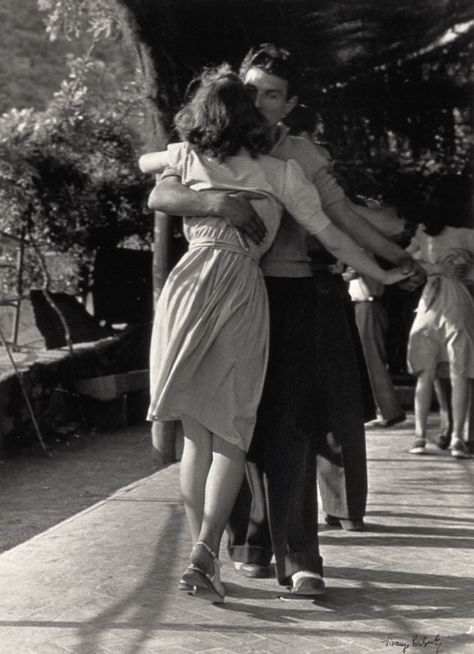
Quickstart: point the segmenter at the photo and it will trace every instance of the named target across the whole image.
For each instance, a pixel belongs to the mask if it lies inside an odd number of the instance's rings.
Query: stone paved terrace
[[[224,606],[212,606],[177,590],[177,582],[184,567],[190,545],[178,489],[178,463],[119,491],[115,494],[0,556],[0,654],[182,654],[194,651],[203,654],[296,654],[378,652],[420,654],[474,652],[474,461],[458,461],[433,447],[433,455],[417,458],[406,453],[411,439],[412,419],[397,429],[368,431],[370,490],[366,533],[351,533],[321,526],[321,542],[328,588],[326,595],[316,601],[292,598],[272,580],[250,580],[239,577],[227,560],[222,573],[228,584],[228,597]]]

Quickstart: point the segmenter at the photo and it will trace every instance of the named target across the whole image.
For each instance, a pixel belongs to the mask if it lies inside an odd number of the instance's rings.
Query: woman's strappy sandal
[[[225,589],[220,579],[220,570],[221,564],[215,552],[203,541],[198,541],[194,546],[190,557],[191,563],[182,576],[182,581],[190,586],[195,588],[195,595],[214,603],[220,603],[224,602],[225,594]]]

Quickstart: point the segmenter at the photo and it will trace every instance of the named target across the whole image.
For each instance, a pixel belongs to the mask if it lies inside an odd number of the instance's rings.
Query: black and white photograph
[[[474,3],[465,0],[0,0],[0,654],[443,654],[474,653]]]

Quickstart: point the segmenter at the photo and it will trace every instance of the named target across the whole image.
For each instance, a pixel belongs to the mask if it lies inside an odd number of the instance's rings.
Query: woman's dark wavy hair
[[[193,92],[191,97],[175,117],[174,122],[180,138],[190,143],[198,152],[214,156],[221,161],[238,153],[240,149],[245,148],[253,158],[268,151],[272,148],[265,119],[255,107],[247,90],[237,74],[233,73],[228,65],[225,64],[216,68],[204,70],[192,88]]]
[[[439,180],[437,185],[431,191],[430,196],[423,208],[421,214],[421,221],[424,226],[424,231],[431,236],[436,236],[441,233],[446,226],[457,227],[473,227],[473,179],[469,174],[460,175],[450,174]]]

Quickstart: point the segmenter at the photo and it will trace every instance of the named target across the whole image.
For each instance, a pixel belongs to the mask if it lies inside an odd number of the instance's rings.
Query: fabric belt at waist
[[[244,249],[242,245],[238,243],[221,239],[203,238],[196,239],[193,239],[189,244],[189,250],[204,248],[209,248],[233,252],[250,258],[256,261],[257,257],[249,250]]]

